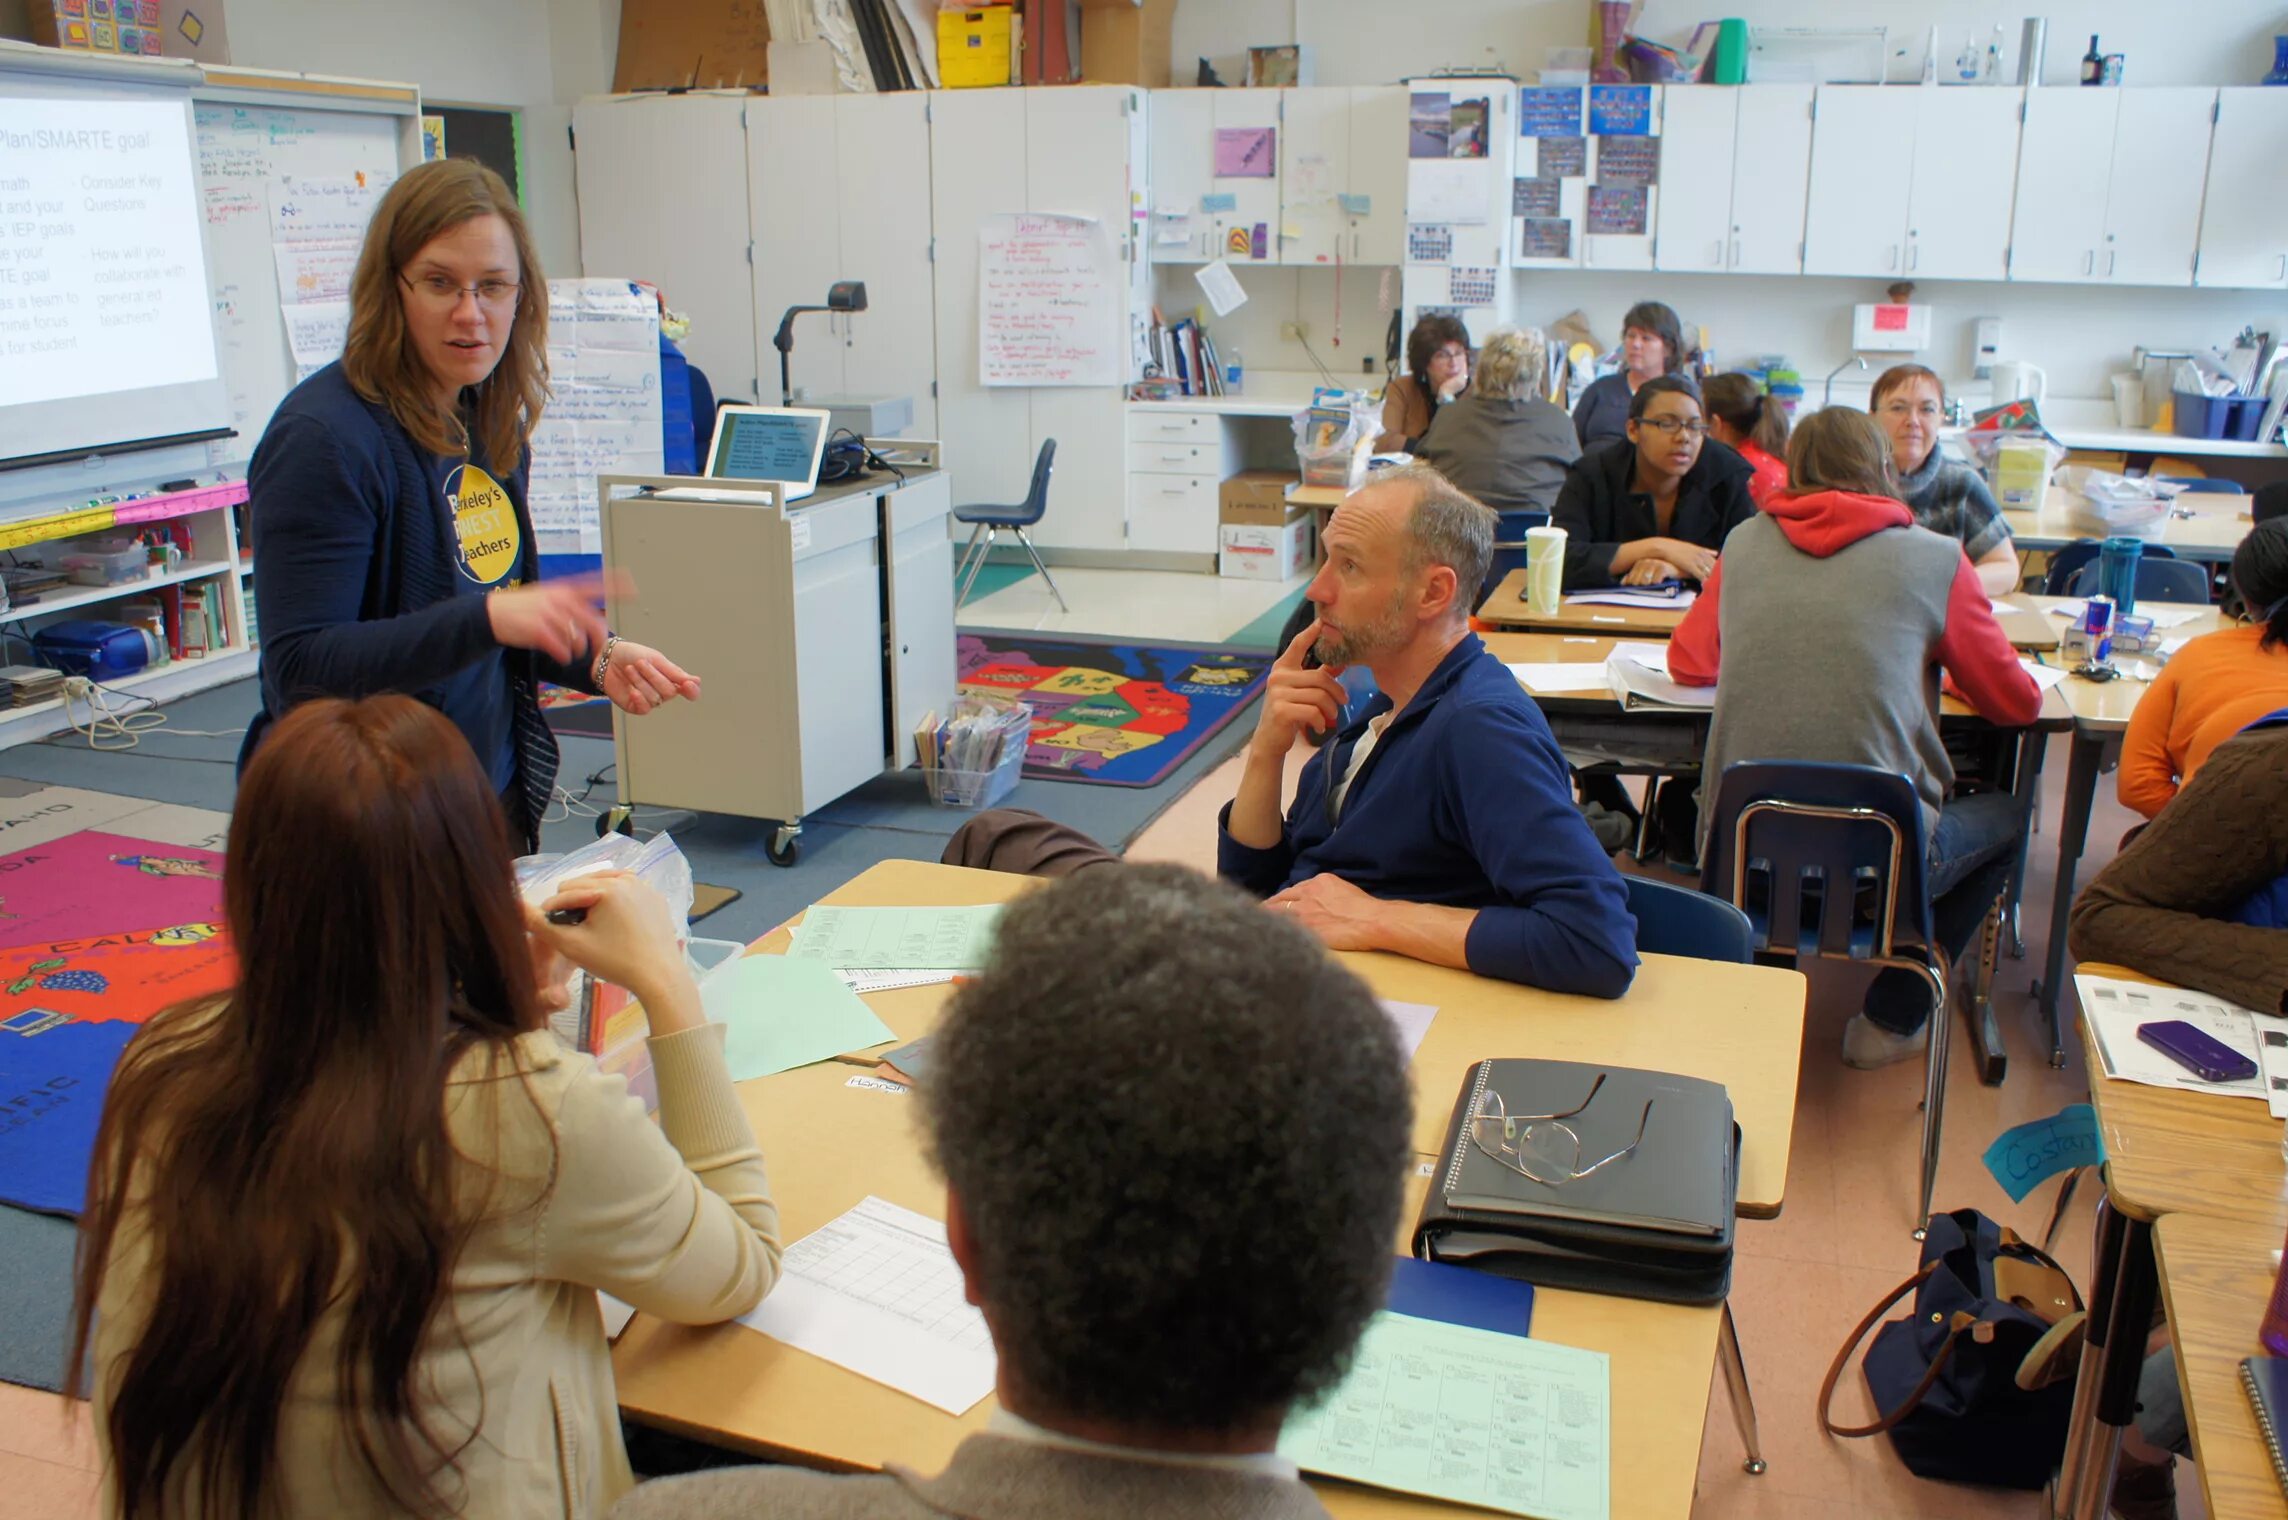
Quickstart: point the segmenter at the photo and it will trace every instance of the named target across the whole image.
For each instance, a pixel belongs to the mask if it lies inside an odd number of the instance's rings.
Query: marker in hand
[[[544,916],[547,922],[560,927],[578,926],[585,922],[588,910],[584,907],[567,907],[548,911]]]

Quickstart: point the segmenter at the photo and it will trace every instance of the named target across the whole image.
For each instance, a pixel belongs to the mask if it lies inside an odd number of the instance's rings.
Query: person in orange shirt
[[[1772,495],[1789,489],[1789,472],[1785,462],[1791,422],[1784,406],[1761,391],[1749,376],[1737,373],[1721,373],[1703,383],[1703,400],[1710,435],[1738,452],[1755,470],[1747,486],[1751,499],[1760,510]]]
[[[2288,706],[2288,518],[2258,524],[2243,540],[2232,561],[2231,577],[2251,622],[2192,639],[2170,660],[2138,704],[2125,734],[2118,774],[2118,796],[2123,805],[2149,819],[2161,811],[2216,747],[2262,716]]]

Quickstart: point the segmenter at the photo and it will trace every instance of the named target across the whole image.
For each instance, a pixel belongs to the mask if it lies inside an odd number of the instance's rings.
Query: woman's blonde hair
[[[434,399],[435,381],[408,339],[402,291],[404,269],[431,241],[480,216],[500,216],[516,248],[519,286],[510,334],[492,373],[475,387],[475,434],[489,466],[504,471],[516,468],[549,394],[546,349],[547,296],[545,278],[513,194],[499,174],[472,159],[454,158],[424,163],[401,176],[382,197],[369,224],[351,284],[351,314],[341,361],[345,375],[359,396],[385,406],[419,446],[441,456],[463,455],[470,446],[458,416],[439,412]]]
[[[1500,328],[1489,334],[1479,352],[1473,387],[1482,394],[1499,399],[1520,399],[1546,396],[1546,338],[1538,328]]]
[[[1790,496],[1832,491],[1898,498],[1891,452],[1886,438],[1868,413],[1844,406],[1827,406],[1796,424],[1787,451]]]

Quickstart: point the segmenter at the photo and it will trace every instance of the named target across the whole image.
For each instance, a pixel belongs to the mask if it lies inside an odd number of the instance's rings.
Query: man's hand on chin
[[[1313,932],[1332,950],[1365,950],[1383,948],[1380,931],[1390,906],[1339,876],[1325,872],[1288,887],[1265,901],[1270,910],[1291,918]]]

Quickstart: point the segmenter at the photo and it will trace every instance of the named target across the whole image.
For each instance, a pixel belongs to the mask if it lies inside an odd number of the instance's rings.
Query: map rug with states
[[[958,642],[958,683],[964,692],[988,693],[1021,699],[1033,714],[1023,775],[1028,778],[1136,787],[1155,786],[1258,696],[1269,674],[1273,653],[1199,645],[1147,644],[1021,633],[964,631]]]
[[[177,1002],[225,990],[236,973],[223,927],[221,852],[88,829],[0,856],[0,1202],[52,1213],[79,1214],[104,1093],[120,1052],[146,1017]]]

